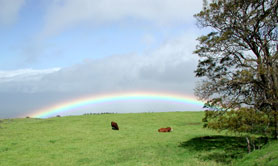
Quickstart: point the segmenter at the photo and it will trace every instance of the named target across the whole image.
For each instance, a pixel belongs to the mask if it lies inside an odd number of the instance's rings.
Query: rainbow
[[[113,94],[97,95],[90,96],[81,98],[74,100],[61,103],[45,108],[38,110],[34,111],[34,112],[31,116],[31,117],[38,118],[45,118],[53,116],[59,113],[61,113],[78,108],[83,106],[101,103],[108,102],[117,101],[136,100],[154,100],[169,101],[187,104],[202,106],[204,105],[204,102],[202,102],[198,100],[193,97],[170,93],[166,93],[144,92],[132,92],[130,93],[117,93]]]

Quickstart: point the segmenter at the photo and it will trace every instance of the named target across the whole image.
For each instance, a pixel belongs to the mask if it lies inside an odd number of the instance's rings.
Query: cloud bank
[[[149,91],[166,92],[184,94],[193,96],[193,88],[196,80],[193,72],[197,63],[197,57],[192,54],[195,43],[190,42],[194,41],[194,37],[188,39],[188,33],[175,39],[166,42],[156,49],[141,55],[136,54],[116,55],[94,60],[90,59],[84,61],[83,63],[64,68],[57,68],[45,70],[21,70],[5,72],[1,70],[0,85],[0,104],[8,111],[0,112],[2,117],[8,117],[13,114],[20,116],[27,115],[33,111],[38,109],[65,101],[75,99],[81,96],[86,96],[96,94],[104,94],[118,92],[143,91]],[[83,113],[92,111],[101,112],[109,111],[114,112],[137,112],[160,111],[187,110],[197,109],[193,106],[169,105],[161,103],[151,102],[146,103],[123,104],[115,103],[115,107],[101,106],[97,106],[83,110]],[[8,105],[7,102],[11,99],[13,95],[17,97],[11,100],[15,103]]]

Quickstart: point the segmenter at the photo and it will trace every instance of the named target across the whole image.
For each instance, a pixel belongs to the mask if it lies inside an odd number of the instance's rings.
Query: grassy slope
[[[26,166],[51,166],[102,165],[158,165],[213,166],[228,165],[237,153],[244,148],[236,144],[239,138],[226,136],[202,137],[210,135],[218,135],[213,131],[202,128],[201,120],[203,116],[203,112],[173,112],[169,113],[152,113],[130,114],[111,114],[97,115],[75,116],[45,119],[17,119],[5,120],[0,123],[0,166],[15,166],[19,165]],[[158,128],[168,126],[174,127],[174,131],[170,133],[157,133]],[[112,131],[110,125],[110,121],[116,121],[119,125],[121,131]]]
[[[276,141],[272,141],[271,143],[265,146],[260,150],[255,151],[247,155],[243,158],[239,160],[234,164],[237,166],[278,166],[278,142]]]

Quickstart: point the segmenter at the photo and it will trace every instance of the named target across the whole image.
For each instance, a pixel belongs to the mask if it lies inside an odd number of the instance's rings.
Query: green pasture
[[[1,120],[0,125],[0,166],[89,166],[93,165],[106,166],[116,165],[123,166],[143,165],[152,166],[159,165],[206,166],[215,166],[236,165],[248,162],[259,158],[255,156],[261,151],[268,155],[267,148],[247,155],[246,144],[244,138],[229,135],[202,128],[201,120],[203,116],[204,112],[169,112],[167,113],[142,113],[87,115],[77,116],[58,117],[46,119],[35,119],[31,118],[17,119],[9,119]],[[171,126],[175,131],[168,133],[157,133],[158,128]],[[112,130],[110,124],[111,120],[117,122],[120,128],[119,131]],[[278,157],[276,149],[271,156]],[[264,162],[265,158],[259,161],[271,164],[271,162]],[[276,161],[268,156],[267,160],[271,160]],[[273,144],[277,147],[277,143]]]

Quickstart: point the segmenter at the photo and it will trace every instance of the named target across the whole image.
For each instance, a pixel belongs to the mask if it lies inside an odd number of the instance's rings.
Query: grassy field
[[[149,165],[153,166],[157,165],[210,166],[241,165],[245,162],[250,165],[252,160],[258,159],[259,150],[247,155],[245,146],[245,142],[243,138],[236,137],[217,133],[213,131],[202,128],[201,120],[203,116],[203,112],[173,112],[169,113],[110,114],[60,117],[45,119],[34,119],[30,118],[20,119],[11,119],[1,120],[0,127],[0,166],[64,166],[119,165],[123,166],[142,165]],[[167,127],[169,126],[175,129],[170,133],[158,133],[157,129],[161,127]],[[119,131],[111,130],[110,121],[116,121],[120,127]],[[268,153],[268,149],[261,150],[267,156],[259,161],[267,160],[275,161],[275,159],[269,159]],[[277,151],[274,150],[272,157],[277,157]],[[274,145],[278,148],[278,143]]]

